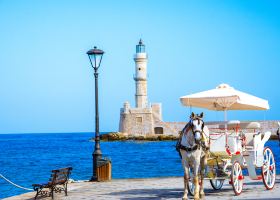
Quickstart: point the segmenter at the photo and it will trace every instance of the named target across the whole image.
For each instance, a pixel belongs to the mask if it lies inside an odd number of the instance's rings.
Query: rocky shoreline
[[[130,135],[125,133],[117,132],[110,132],[112,133],[102,134],[99,138],[103,141],[125,141],[129,140],[142,141],[172,141],[177,140],[179,135],[178,136],[172,135],[158,135],[154,134],[140,135]]]
[[[111,132],[109,133],[100,135],[100,139],[103,141],[126,141],[130,140],[135,141],[174,141],[178,139],[179,133],[176,137],[176,135],[166,135],[162,134],[158,135],[156,134],[138,135],[130,135],[125,133],[117,132]],[[272,133],[270,140],[278,140],[277,135],[273,134]]]

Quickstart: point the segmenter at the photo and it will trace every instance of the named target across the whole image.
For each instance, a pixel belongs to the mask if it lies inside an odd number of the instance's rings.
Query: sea
[[[46,182],[50,175],[50,170],[69,166],[73,167],[71,178],[75,180],[89,180],[92,175],[92,154],[94,147],[94,142],[90,141],[94,135],[91,133],[50,133],[48,134],[0,134],[0,173],[13,182],[21,186],[28,188],[32,188],[32,184]],[[155,141],[151,142],[127,141],[116,141],[112,142],[101,142],[102,156],[112,160],[112,179],[134,178],[169,177],[174,176],[183,176],[184,173],[181,164],[180,158],[175,148],[175,141]],[[0,177],[0,199],[20,194],[28,191],[17,188]],[[279,174],[280,168],[280,149],[278,141],[269,141],[265,144],[273,150],[275,157]]]

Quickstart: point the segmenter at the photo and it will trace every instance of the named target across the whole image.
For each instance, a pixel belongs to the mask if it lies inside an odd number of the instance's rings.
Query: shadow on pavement
[[[109,195],[118,196],[127,196],[127,198],[120,198],[123,200],[135,200],[154,199],[160,199],[165,198],[163,199],[181,198],[183,195],[183,190],[182,188],[176,189],[156,189],[150,188],[152,189],[135,189],[124,191],[119,192],[115,192],[109,193]]]
[[[152,200],[159,199],[181,199],[183,195],[183,188],[167,189],[156,189],[150,188],[152,189],[134,189],[125,191],[115,192],[110,193],[107,195],[120,196],[128,196],[125,198],[120,198],[123,200],[135,200],[154,199]],[[206,199],[208,195],[209,196],[221,196],[225,195],[222,193],[227,192],[231,192],[232,190],[232,196],[234,195],[232,189],[230,188],[224,188],[226,189],[222,189],[222,191],[210,189],[205,189]],[[189,196],[190,199],[193,199],[193,196]]]

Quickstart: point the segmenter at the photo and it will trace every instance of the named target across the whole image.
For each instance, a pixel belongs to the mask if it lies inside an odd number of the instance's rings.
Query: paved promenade
[[[171,178],[162,178],[140,179],[116,179],[110,182],[96,182],[98,183],[87,182],[73,183],[69,184],[69,192],[67,198],[61,194],[55,194],[55,200],[109,200],[107,199],[116,200],[143,200],[172,199],[176,200],[181,199],[183,192],[183,177],[173,177]],[[280,200],[280,177],[278,174],[275,187],[271,192],[266,190],[261,181],[252,181],[246,177],[242,194],[239,196],[234,196],[234,194],[231,185],[228,184],[228,180],[227,179],[221,191],[214,191],[211,187],[209,181],[205,181],[206,200],[223,199],[223,200],[230,199],[251,199],[249,200],[257,199],[266,200],[264,199]],[[5,200],[32,200],[36,192],[30,192],[25,194],[13,197],[7,198]],[[44,198],[44,200],[49,200],[52,198]],[[191,196],[190,199],[194,199]]]

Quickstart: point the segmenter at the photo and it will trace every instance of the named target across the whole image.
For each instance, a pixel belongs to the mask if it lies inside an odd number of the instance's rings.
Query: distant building
[[[135,99],[135,108],[131,107],[130,103],[125,101],[123,108],[121,108],[120,113],[119,132],[138,135],[155,134],[178,134],[178,131],[182,129],[186,122],[181,123],[171,122],[162,122],[162,110],[161,103],[155,103],[149,104],[148,100],[147,85],[147,64],[148,58],[143,41],[141,39],[136,47],[136,54],[134,55],[135,67],[135,72],[134,79],[136,88]]]

